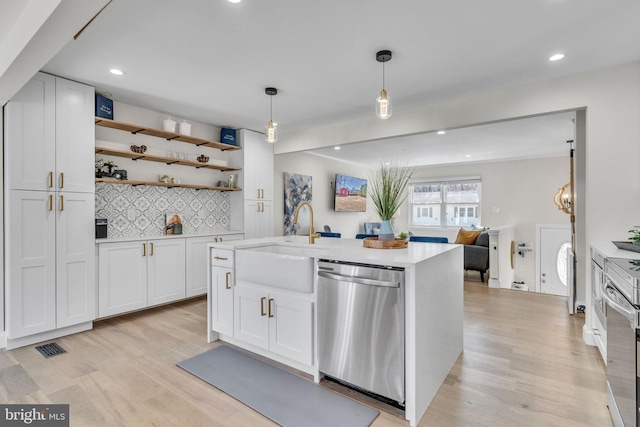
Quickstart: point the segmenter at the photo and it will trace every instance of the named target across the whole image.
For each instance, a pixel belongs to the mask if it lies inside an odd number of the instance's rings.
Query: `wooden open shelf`
[[[242,189],[235,187],[232,188],[226,187],[206,186],[202,185],[185,184],[183,183],[179,184],[159,182],[150,181],[128,180],[121,180],[113,178],[103,177],[105,178],[96,178],[94,182],[99,183],[122,184],[136,186],[140,185],[151,186],[155,186],[173,188],[177,187],[180,188],[191,188],[201,190],[201,189],[225,191],[239,191]]]
[[[171,141],[173,140],[193,144],[197,146],[203,146],[216,149],[223,151],[232,150],[239,150],[241,147],[210,140],[174,133],[139,125],[113,120],[95,117],[95,125],[103,127],[121,130],[130,132],[134,134],[143,134],[166,139]]]
[[[100,147],[95,147],[95,152],[101,154],[127,158],[134,160],[142,160],[163,163],[170,165],[175,164],[185,166],[189,166],[197,168],[202,168],[223,171],[237,171],[242,170],[242,168],[224,165],[219,165],[181,159],[167,157],[147,154],[136,153],[129,151]]]

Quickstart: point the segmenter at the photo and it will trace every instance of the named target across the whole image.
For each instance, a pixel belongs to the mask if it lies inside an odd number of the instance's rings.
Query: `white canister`
[[[184,121],[179,124],[179,133],[183,135],[189,136],[190,135],[191,125],[185,121]]]
[[[164,131],[168,132],[172,132],[175,133],[176,124],[177,123],[170,118],[166,118],[168,119],[163,120]]]

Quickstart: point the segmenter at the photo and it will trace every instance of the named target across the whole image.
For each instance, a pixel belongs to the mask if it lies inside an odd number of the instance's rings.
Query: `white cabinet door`
[[[147,301],[149,306],[174,301],[185,297],[185,238],[173,238],[167,239],[149,240],[148,245],[147,259],[148,267],[148,297]]]
[[[7,261],[8,275],[6,282],[7,302],[7,330],[8,338],[13,339],[55,329],[56,325],[56,316],[55,215],[53,195],[42,191],[24,191],[12,190],[9,195],[8,216],[7,220],[10,226],[5,228],[6,238],[9,243],[9,248]]]
[[[267,143],[262,134],[253,131],[243,130],[241,132],[244,157],[244,164],[243,171],[244,177],[243,190],[245,199],[273,200],[273,144]]]
[[[267,349],[269,341],[268,334],[267,307],[267,293],[253,288],[242,286],[235,286],[234,291],[234,338]]]
[[[55,152],[56,143],[55,136],[56,121],[55,88],[55,77],[44,73],[37,73],[11,100],[5,107],[5,152],[6,158],[5,167],[10,189],[31,190],[49,190],[54,188],[55,161],[56,157]],[[86,143],[93,149],[92,139]],[[93,178],[89,182],[93,186]]]
[[[105,317],[147,307],[147,242],[115,242],[113,243],[103,243],[99,245],[99,272],[98,276],[99,284],[99,317]]]
[[[87,193],[56,193],[56,263],[57,327],[59,328],[94,320],[96,311],[95,256],[94,222],[95,198],[93,194]]]
[[[244,234],[246,239],[273,237],[273,201],[253,200],[246,200],[244,209],[245,219],[245,227]]]
[[[94,192],[95,185],[94,181],[95,177],[94,163],[95,159],[94,88],[86,85],[60,78],[56,78],[56,125],[55,129],[56,141],[56,164],[55,189],[74,192]]]
[[[312,365],[312,301],[271,292],[268,301],[269,329],[269,350],[273,352],[307,365]]]
[[[186,264],[186,297],[190,297],[205,294],[207,291],[207,273],[209,266],[209,261],[207,245],[214,242],[214,237],[198,237],[186,238],[186,254],[185,258]]]
[[[229,268],[217,267],[213,266],[212,270],[211,313],[211,324],[212,330],[226,335],[233,336],[234,332],[234,281],[233,270]]]

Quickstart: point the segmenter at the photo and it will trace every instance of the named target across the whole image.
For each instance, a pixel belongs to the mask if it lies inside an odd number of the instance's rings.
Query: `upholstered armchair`
[[[464,270],[470,270],[479,271],[481,280],[484,282],[484,274],[489,270],[489,236],[487,231],[484,231],[479,234],[473,243],[464,245]]]

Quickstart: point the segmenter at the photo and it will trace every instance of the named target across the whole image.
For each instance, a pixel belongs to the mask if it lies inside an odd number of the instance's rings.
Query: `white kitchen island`
[[[308,331],[311,352],[309,357],[290,361],[281,354],[250,343],[244,344],[243,338],[234,335],[232,322],[233,310],[239,310],[238,296],[241,286],[237,287],[233,296],[237,272],[233,257],[236,252],[259,246],[274,245],[290,246],[296,253],[292,258],[307,256],[316,261],[320,259],[405,268],[405,416],[412,426],[417,425],[452,367],[463,350],[463,249],[462,245],[413,242],[405,249],[372,249],[363,247],[363,240],[332,238],[321,238],[313,245],[307,244],[307,238],[302,236],[286,236],[271,238],[236,241],[210,244],[209,249],[213,267],[210,272],[209,299],[209,341],[222,339],[311,374],[319,382],[316,341],[317,331],[315,287],[317,279],[313,278],[313,289],[299,298],[300,306],[310,308],[300,311],[309,317],[309,328],[296,328],[297,332]],[[288,298],[296,297],[297,291],[274,289]],[[290,280],[282,277],[283,271],[272,271],[279,276],[278,281]],[[271,273],[266,268],[261,274],[265,278]],[[233,294],[226,297],[220,290]],[[292,284],[297,281],[295,277],[290,277]],[[234,308],[228,307],[232,300]]]

